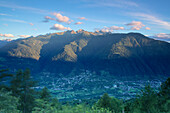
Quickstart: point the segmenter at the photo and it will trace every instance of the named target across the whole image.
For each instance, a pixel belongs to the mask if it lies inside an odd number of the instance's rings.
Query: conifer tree
[[[42,99],[46,101],[49,101],[51,97],[51,96],[47,87],[44,87],[40,93],[40,99]]]
[[[122,111],[122,101],[120,101],[120,100],[113,97],[109,97],[109,96],[106,92],[97,103],[97,105],[95,105],[99,108],[103,108],[111,111],[115,113],[118,113]]]
[[[159,94],[158,93],[159,97],[159,106],[161,110],[161,112],[165,112],[169,113],[170,111],[169,107],[170,109],[170,78],[169,78],[163,83],[162,83]]]
[[[98,107],[108,109],[111,107],[111,100],[110,102],[111,99],[107,93],[105,93],[98,102],[97,105]]]
[[[9,87],[1,82],[3,81],[3,80],[8,77],[12,77],[14,75],[7,73],[8,69],[1,69],[0,72],[0,89],[8,89],[9,91]]]
[[[23,72],[22,70],[19,70],[15,76],[14,76],[12,81],[11,82],[11,86],[12,92],[14,96],[19,97],[20,101],[19,99],[20,105],[18,106],[20,110],[24,113],[31,113],[32,110],[34,106],[35,96],[35,92],[34,88],[36,84],[35,84],[36,82],[31,79],[30,76],[30,71],[31,70],[27,69]]]
[[[160,112],[158,104],[158,98],[157,93],[149,86],[151,85],[147,85],[142,91],[141,89],[141,94],[139,95],[137,95],[137,97],[133,104],[133,109],[132,107],[131,111],[139,113],[143,112],[144,113],[158,113]]]
[[[19,110],[17,108],[18,102],[18,98],[15,97],[10,94],[12,93],[4,89],[1,89],[0,92],[0,113],[19,113]]]

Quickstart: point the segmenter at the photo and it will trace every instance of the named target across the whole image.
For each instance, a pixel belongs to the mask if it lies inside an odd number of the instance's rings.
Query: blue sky
[[[125,33],[132,32],[139,32],[145,35],[158,37],[164,39],[170,39],[170,7],[169,9],[170,1],[168,0],[0,0],[0,39],[15,39],[21,37],[35,36],[37,35],[49,33],[59,32],[67,30],[74,30],[83,29],[89,31],[93,31],[97,30],[105,32]]]

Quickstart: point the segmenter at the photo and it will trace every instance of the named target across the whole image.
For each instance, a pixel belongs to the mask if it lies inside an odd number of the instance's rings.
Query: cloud
[[[110,27],[105,27],[99,30],[97,28],[96,32],[112,32],[116,30],[124,30],[125,28],[124,27],[112,26]]]
[[[107,29],[102,29],[100,30],[96,30],[95,32],[103,33],[108,32],[113,32]]]
[[[166,29],[170,30],[170,22],[165,21],[158,18],[154,16],[148,14],[142,13],[129,13],[127,14],[131,14],[130,15],[142,20],[148,21],[148,23],[153,24],[160,26],[161,26]]]
[[[165,41],[170,43],[170,32],[169,34],[167,33],[159,33],[157,34],[153,35],[155,36],[151,36],[149,37],[154,39],[157,40]]]
[[[54,30],[71,30],[71,28],[67,27],[62,26],[64,25],[58,24],[54,24],[54,26],[49,29]]]
[[[142,28],[139,26],[135,26],[130,29],[132,30],[140,30]]]
[[[138,21],[133,21],[130,23],[124,25],[128,26],[132,26],[131,29],[132,30],[139,30],[143,27],[145,26],[142,22]]]
[[[28,23],[32,26],[35,24],[32,23]]]
[[[73,22],[74,22],[74,20],[70,20],[70,21],[66,23],[69,24]]]
[[[1,38],[2,37],[14,38],[15,36],[12,34],[0,34]],[[19,37],[26,38],[32,36],[30,35],[18,35]]]
[[[55,20],[59,22],[62,23],[60,22],[70,23],[70,18],[69,18],[66,16],[64,16],[59,13],[52,13],[52,15],[54,15],[57,19]]]
[[[170,34],[162,33],[158,33],[160,34],[156,34],[154,37],[162,39],[170,39]]]
[[[1,37],[11,37],[11,38],[15,36],[12,34],[0,34]]]
[[[111,24],[122,24],[124,22],[117,22],[119,21],[115,22],[106,20],[92,19],[88,18],[88,22],[89,21],[93,22],[98,23]]]
[[[124,27],[112,26],[108,29],[117,30],[124,30]]]
[[[142,22],[138,21],[132,21],[132,22],[125,25],[130,26],[142,26],[143,25]]]
[[[53,20],[56,21],[56,19],[48,16],[45,16],[44,19],[46,19],[42,22],[49,22],[49,20]]]
[[[7,14],[0,13],[0,16],[6,16]]]
[[[0,13],[0,16],[13,16],[8,14],[2,13]]]
[[[45,16],[45,19],[50,20],[57,20],[54,18],[52,18],[48,16]]]
[[[30,37],[32,35],[18,35],[19,37],[26,38]]]
[[[90,1],[92,0],[85,0],[85,2],[89,2],[90,3],[86,6],[91,7],[111,7],[126,8],[130,8],[131,7],[132,8],[140,6],[136,3],[131,1],[123,0],[105,0],[101,1],[97,0],[93,0],[93,2]]]
[[[152,29],[148,27],[144,28],[147,30],[151,30]]]
[[[7,21],[20,23],[29,23],[23,20],[13,19],[12,19],[3,19],[1,20]]]
[[[76,22],[75,25],[79,25],[84,23],[83,22]]]
[[[10,16],[8,14],[0,13],[0,16]]]
[[[54,18],[47,16],[44,17],[45,20],[42,22],[49,22],[49,20],[58,21],[56,22],[63,23],[61,22],[69,24],[72,22],[73,22],[73,20],[69,20],[71,19],[67,17],[62,15],[59,13],[54,12],[56,13],[51,13],[52,15],[56,17],[57,18]]]
[[[35,24],[31,23],[27,22],[27,21],[15,19],[9,19],[5,18],[1,20],[12,22],[21,23],[25,23],[30,25],[33,26]],[[6,26],[8,26],[8,24],[3,24]]]
[[[50,13],[46,10],[44,10],[36,8],[24,6],[17,5],[10,2],[0,2],[0,7],[2,7],[14,9],[26,10],[31,12],[34,13],[44,14],[48,14]]]
[[[4,26],[8,26],[8,24],[3,24]]]
[[[77,19],[84,20],[89,20],[84,17],[80,17]]]
[[[123,5],[126,5],[134,7],[138,7],[139,5],[135,2],[124,0],[118,0],[120,1],[116,1]]]

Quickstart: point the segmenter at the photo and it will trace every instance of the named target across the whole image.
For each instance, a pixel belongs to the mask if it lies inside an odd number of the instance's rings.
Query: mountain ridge
[[[106,70],[115,75],[129,76],[134,75],[145,75],[143,74],[150,75],[170,75],[170,65],[169,67],[170,59],[170,44],[165,42],[152,39],[145,36],[139,33],[107,33],[91,32],[85,31],[81,29],[77,31],[68,31],[43,35],[40,35],[36,37],[32,37],[25,39],[17,40],[10,43],[0,49],[0,53],[1,57],[7,61],[10,59],[16,59],[15,64],[17,60],[22,64],[27,63],[25,64],[27,67],[36,68],[36,70],[39,66],[39,70],[46,70],[54,72],[61,72],[65,70],[69,72],[74,69],[86,69],[94,71]],[[37,67],[31,67],[33,61]],[[0,62],[5,65],[5,61]],[[27,60],[30,59],[30,62],[25,61]],[[10,65],[6,67],[11,67]]]
[[[0,48],[4,46],[8,43],[12,41],[11,39],[6,39],[4,40],[0,40]]]

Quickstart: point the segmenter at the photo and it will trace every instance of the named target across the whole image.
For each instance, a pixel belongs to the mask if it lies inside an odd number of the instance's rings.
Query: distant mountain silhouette
[[[7,39],[5,40],[0,40],[0,48],[4,46],[8,43],[12,41],[13,40]]]

